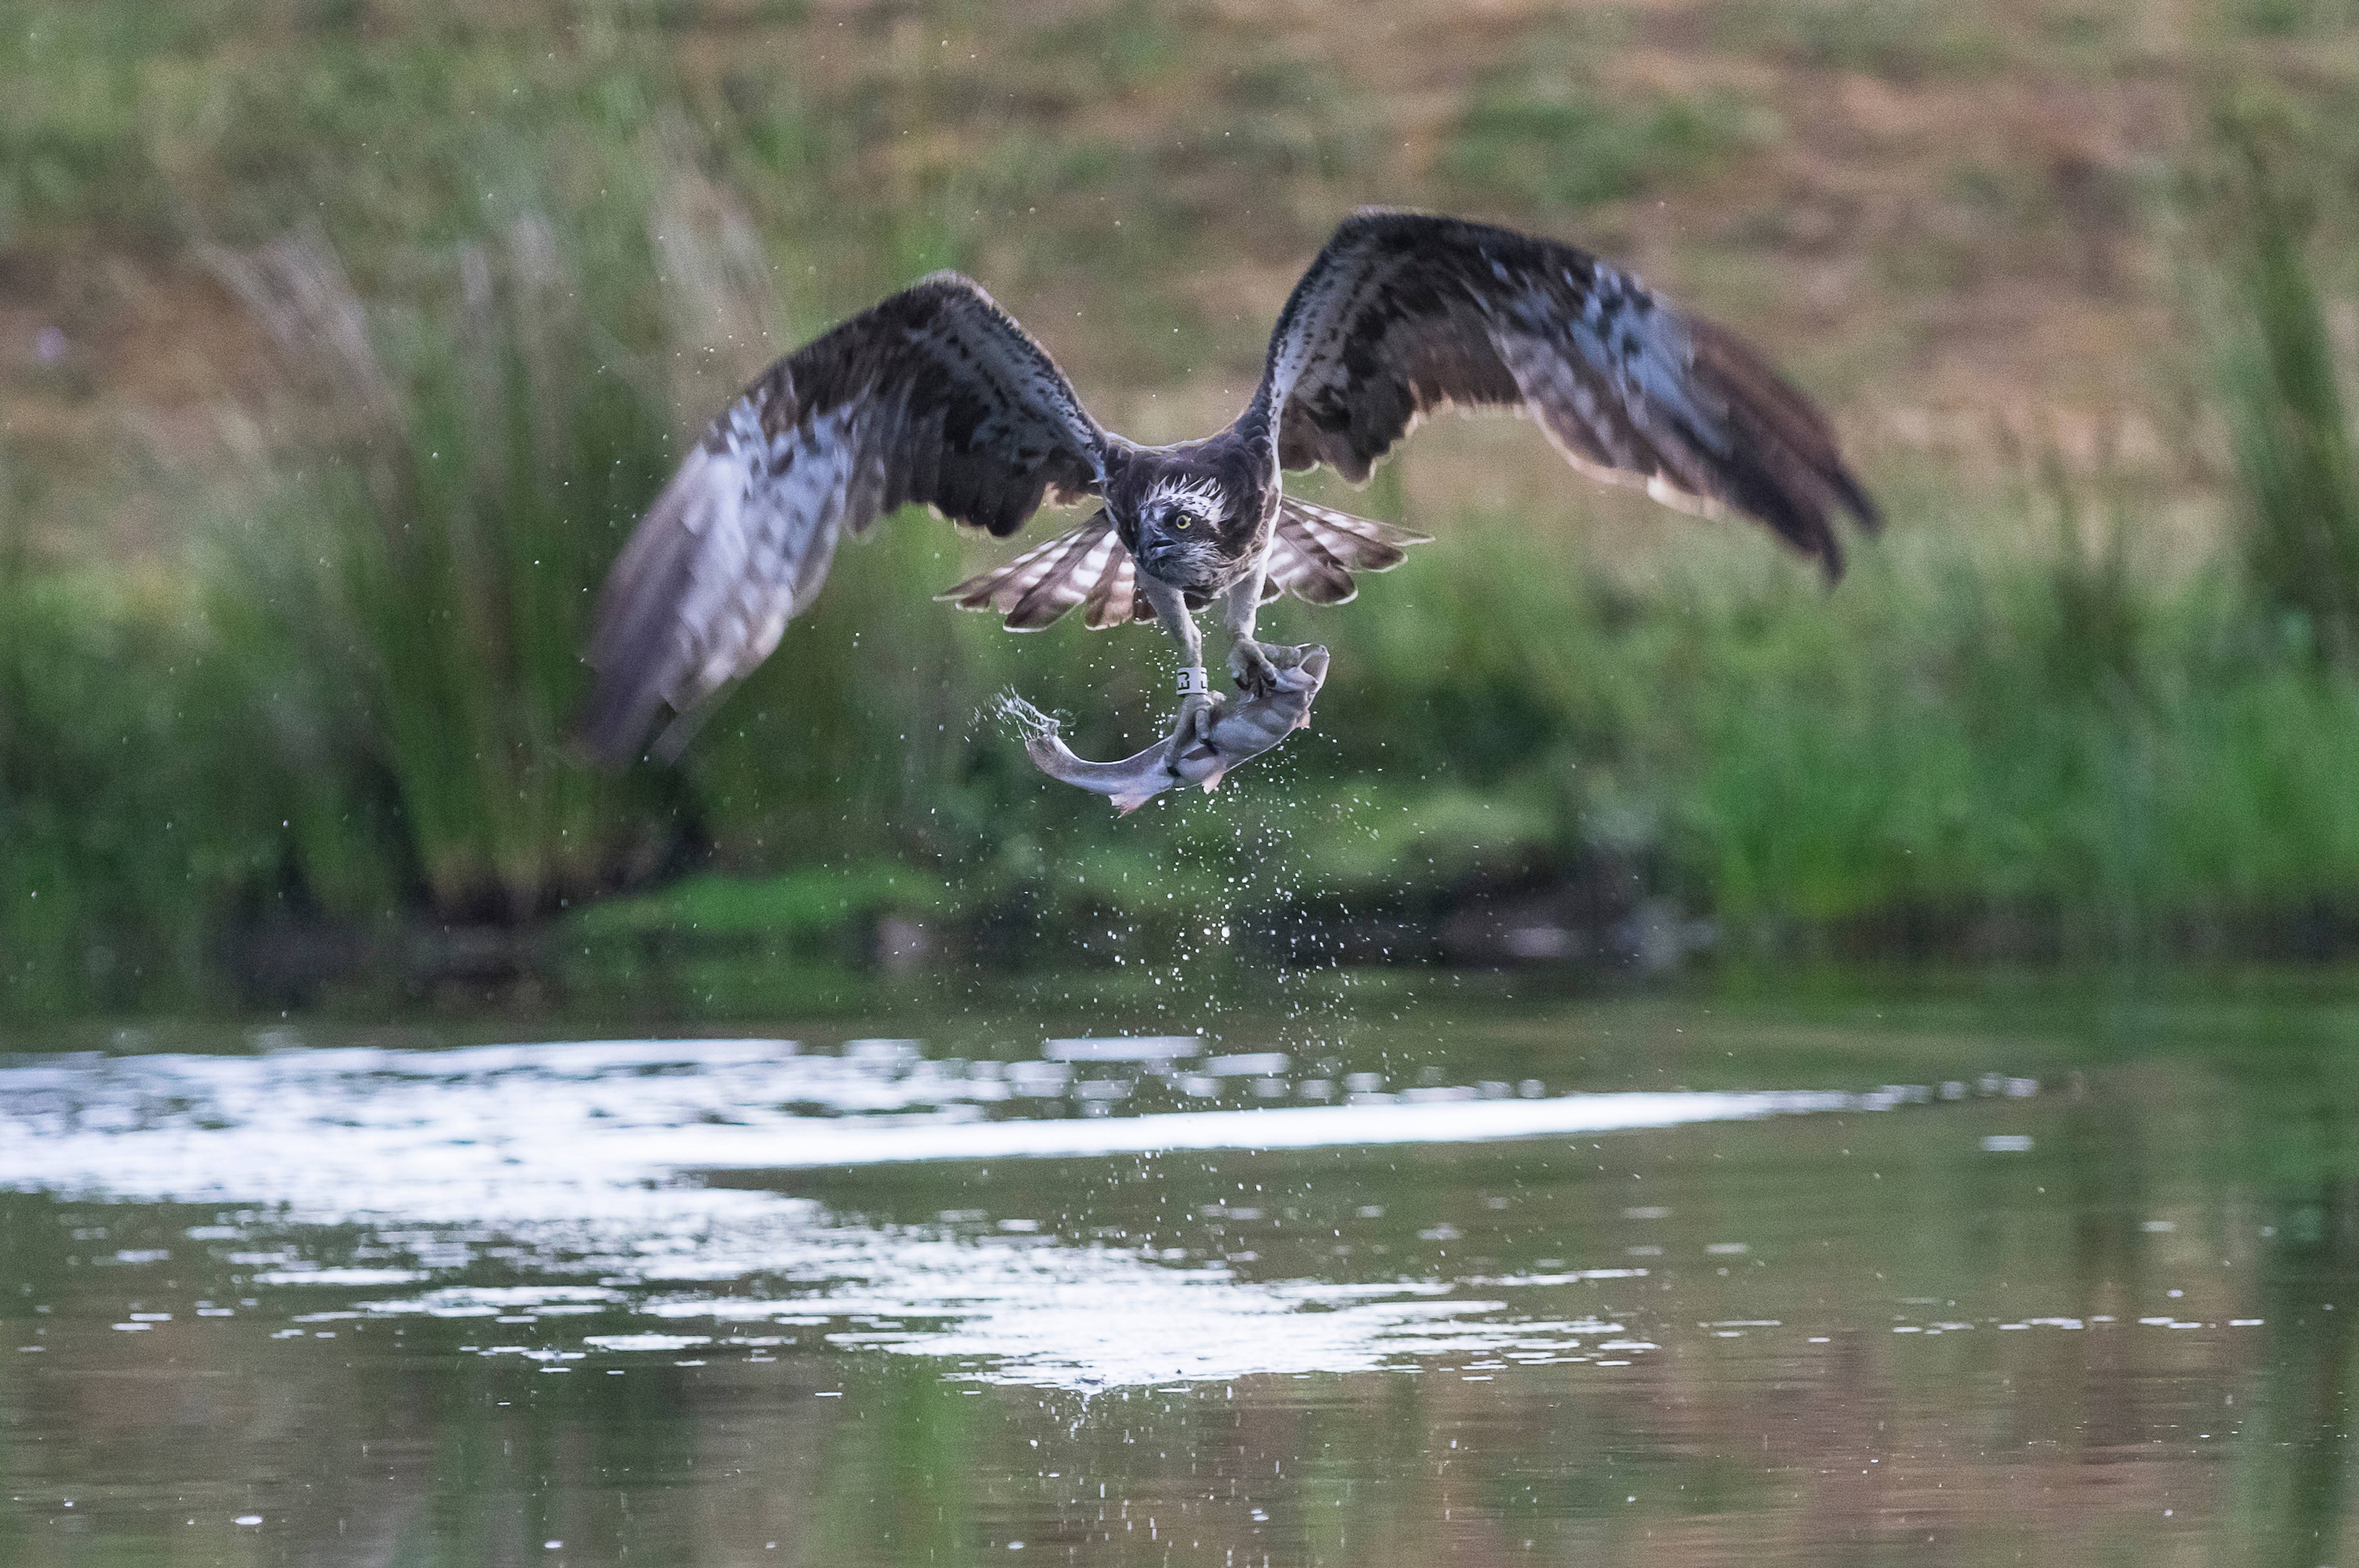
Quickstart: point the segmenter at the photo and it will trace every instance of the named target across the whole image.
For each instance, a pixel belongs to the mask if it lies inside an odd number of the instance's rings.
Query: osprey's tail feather
[[[1355,572],[1388,571],[1401,562],[1408,547],[1430,541],[1430,538],[1385,522],[1355,516],[1291,497],[1282,498],[1269,552],[1266,600],[1287,591],[1308,602],[1325,604],[1345,603],[1356,595]]]
[[[1094,630],[1155,618],[1147,596],[1136,593],[1134,562],[1102,507],[1082,525],[937,595],[965,609],[999,613],[1011,631],[1044,629],[1077,605],[1085,606],[1085,623]],[[1406,548],[1430,539],[1409,530],[1289,497],[1282,499],[1271,540],[1265,601],[1288,592],[1313,604],[1340,604],[1355,596],[1354,572],[1387,571],[1401,561]]]
[[[1078,604],[1088,604],[1088,623],[1093,629],[1153,616],[1143,596],[1134,594],[1131,558],[1116,535],[1105,511],[1101,507],[1080,526],[1020,554],[1006,563],[967,579],[936,597],[971,610],[1001,614],[1009,630],[1027,631],[1044,629]]]

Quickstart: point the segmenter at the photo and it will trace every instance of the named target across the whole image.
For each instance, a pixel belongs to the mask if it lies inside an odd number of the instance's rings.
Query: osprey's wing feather
[[[1626,275],[1577,248],[1495,227],[1420,214],[1367,212],[1344,221],[1296,287],[1277,325],[1256,407],[1274,421],[1281,465],[1297,469],[1329,464],[1355,483],[1431,409],[1447,405],[1514,410],[1535,418],[1571,464],[1599,479],[1641,485],[1663,502],[1711,515],[1726,508],[1757,517],[1838,576],[1842,556],[1831,519],[1845,511],[1872,531],[1880,522],[1874,504],[1845,466],[1832,430],[1813,405],[1733,333],[1669,305]]]
[[[664,707],[686,715],[773,651],[788,621],[819,593],[839,539],[905,503],[927,503],[953,520],[1011,535],[1048,499],[1095,495],[1103,484],[1105,437],[1048,354],[968,278],[940,273],[859,314],[777,362],[719,416],[647,511],[609,573],[598,607],[589,657],[598,679],[581,732],[590,750],[611,762],[628,758]]]

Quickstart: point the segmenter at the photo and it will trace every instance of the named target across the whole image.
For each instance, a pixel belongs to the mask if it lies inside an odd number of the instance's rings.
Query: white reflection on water
[[[805,1343],[950,1357],[977,1378],[1079,1387],[1397,1366],[1464,1353],[1579,1360],[1619,1323],[1519,1317],[1501,1290],[1645,1272],[1620,1269],[1470,1281],[1361,1284],[1242,1280],[1220,1265],[1183,1267],[1112,1247],[1012,1232],[978,1236],[843,1223],[805,1199],[698,1183],[700,1171],[1533,1138],[1871,1105],[1875,1099],[1839,1094],[1627,1094],[1076,1117],[986,1119],[1009,1092],[1002,1076],[951,1073],[903,1051],[805,1057],[781,1040],[578,1042],[448,1051],[292,1050],[249,1056],[58,1057],[0,1071],[0,1183],[92,1199],[273,1204],[269,1225],[354,1224],[422,1268],[307,1268],[291,1254],[255,1254],[256,1285],[375,1315],[559,1317],[598,1302],[680,1330],[579,1340],[599,1353],[669,1352],[713,1334],[799,1326]],[[350,1304],[323,1292],[431,1282],[495,1239],[516,1266],[595,1279],[595,1285],[452,1287]]]

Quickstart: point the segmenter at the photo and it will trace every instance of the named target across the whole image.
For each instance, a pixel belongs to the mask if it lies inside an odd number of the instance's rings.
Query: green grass
[[[99,1004],[125,1007],[203,987],[209,970],[208,937],[254,900],[273,896],[286,845],[275,832],[276,778],[247,767],[260,737],[240,711],[234,684],[161,585],[39,568],[19,552],[0,549],[0,1009],[39,1010]]]

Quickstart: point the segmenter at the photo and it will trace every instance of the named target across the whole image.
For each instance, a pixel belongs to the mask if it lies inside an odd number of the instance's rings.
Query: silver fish
[[[1002,695],[995,704],[999,717],[1017,731],[1034,765],[1052,779],[1108,797],[1125,815],[1177,783],[1199,784],[1209,794],[1232,768],[1276,746],[1295,730],[1308,724],[1310,706],[1329,670],[1329,652],[1323,646],[1268,648],[1277,668],[1277,689],[1270,696],[1222,705],[1206,738],[1193,742],[1174,757],[1172,736],[1118,762],[1092,762],[1075,756],[1060,739],[1059,722],[1011,691]]]

